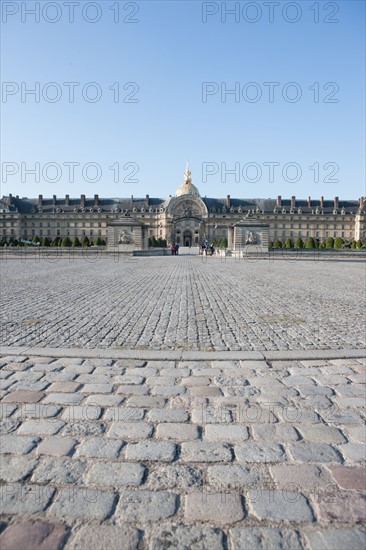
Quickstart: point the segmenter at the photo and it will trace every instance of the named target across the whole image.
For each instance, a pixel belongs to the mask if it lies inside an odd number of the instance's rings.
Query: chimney
[[[339,198],[340,197],[336,196],[334,198],[334,209],[336,209],[337,210],[339,206]]]
[[[322,209],[324,206],[324,198],[322,195],[320,198],[320,205]]]
[[[99,196],[100,195],[96,194],[94,196],[94,206],[97,207],[99,206]]]
[[[291,196],[291,208],[295,208],[295,196]]]
[[[38,198],[38,205],[40,208],[43,204],[43,195],[40,194]]]
[[[149,196],[150,195],[146,194],[146,202],[148,206],[149,204]]]
[[[231,206],[231,204],[230,195],[227,195],[226,200],[226,205],[229,209]]]
[[[283,206],[282,205],[282,198],[279,194],[279,196],[277,196],[276,205],[279,207]]]
[[[65,195],[65,206],[69,206],[70,204],[69,195],[67,195],[69,194]]]
[[[53,195],[53,206],[56,206],[57,200],[57,199],[56,195]]]
[[[81,208],[85,208],[85,194],[82,194],[80,198],[80,204]]]
[[[311,197],[309,196],[308,195],[307,202],[308,207],[312,206],[311,205]]]

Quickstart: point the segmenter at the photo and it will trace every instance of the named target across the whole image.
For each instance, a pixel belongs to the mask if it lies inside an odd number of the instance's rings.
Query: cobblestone
[[[77,391],[81,386],[82,385],[78,382],[64,381],[59,381],[51,384],[47,390],[47,391],[56,393],[58,392],[62,392],[71,393]]]
[[[54,457],[43,457],[36,468],[32,476],[32,481],[40,483],[51,483],[49,482],[60,484],[79,484],[84,482],[84,473],[87,466],[87,462],[82,460],[75,460],[68,458],[59,459]]]
[[[45,487],[33,484],[29,484],[11,483],[13,484],[4,485],[0,487],[1,496],[0,501],[0,514],[5,514],[26,516],[40,512],[46,509],[55,492],[55,488],[50,486]]]
[[[230,529],[230,533],[229,537],[232,549],[235,550],[253,549],[260,550],[303,550],[304,548],[298,532],[294,530],[289,531],[284,529],[265,527],[239,527]],[[319,550],[315,546],[314,549]]]
[[[2,435],[0,443],[0,453],[7,453],[17,455],[22,455],[28,453],[36,447],[37,443],[40,439],[39,437],[25,436],[21,436],[13,434],[9,434],[7,435]]]
[[[301,442],[290,445],[290,453],[295,461],[308,462],[341,462],[341,458],[339,454],[333,447],[327,444]]]
[[[245,486],[255,484],[260,481],[261,474],[259,470],[255,468],[231,464],[229,465],[217,465],[209,467],[207,473],[209,483],[217,487],[221,484],[227,486],[231,486],[236,487],[240,486],[245,487]]]
[[[181,550],[201,550],[205,549],[216,550],[224,550],[224,546],[223,531],[207,527],[189,526],[172,526],[168,529],[162,528],[152,534],[149,550],[160,550],[163,548],[167,550],[179,548]]]
[[[148,412],[147,417],[149,421],[162,423],[164,422],[171,423],[186,422],[188,419],[188,415],[187,411],[174,409],[153,409]]]
[[[131,270],[124,267],[123,293],[121,293],[120,272],[112,258],[107,257],[99,262],[87,263],[82,258],[69,262],[27,262],[26,270],[17,259],[2,263],[2,275],[7,281],[2,293],[2,301],[10,313],[4,319],[3,344],[8,345],[56,345],[62,347],[77,347],[81,342],[88,347],[109,348],[111,344],[119,347],[167,349],[206,349],[227,350],[286,349],[347,348],[363,347],[365,341],[363,303],[359,298],[357,283],[364,276],[362,263],[339,262],[291,262],[291,269],[286,261],[262,262],[258,270],[258,263],[226,261],[214,258],[205,264],[199,256],[181,257],[172,262],[170,258],[137,258]],[[75,316],[74,299],[64,300],[65,292],[69,290],[75,280],[88,281],[97,277],[103,277],[103,289],[90,300],[89,285],[78,289],[78,300],[86,305],[90,315],[85,315],[85,307]],[[286,315],[283,314],[283,297],[297,292],[298,279],[303,279],[303,296],[313,295],[311,301],[302,300],[300,315],[297,300],[286,302]],[[201,331],[199,318],[194,311],[214,311],[209,331]],[[48,299],[41,306],[34,299],[33,288],[26,283],[35,278]],[[37,318],[41,323],[26,326],[20,322],[27,318]],[[182,299],[170,302],[169,298],[179,286]],[[78,363],[62,358],[58,364],[77,368]],[[346,323],[337,330],[338,321],[332,324],[329,319],[346,318]],[[323,296],[328,294],[330,280],[332,285],[332,297],[324,301]],[[188,332],[194,336],[188,343],[182,336]],[[144,306],[143,324],[139,324],[142,302]],[[59,283],[57,294],[53,290],[56,276]],[[272,303],[272,314],[268,315],[267,303]],[[322,303],[322,309],[314,308],[313,303]],[[19,300],[18,288],[22,288],[22,301]],[[146,300],[146,288],[153,289]],[[188,280],[192,282],[187,285],[180,283]],[[180,303],[184,303],[186,308],[180,309]],[[164,310],[164,324],[160,318]],[[50,324],[58,334],[49,329]],[[350,280],[355,284],[352,291]],[[307,276],[310,267],[312,276]]]
[[[144,475],[145,469],[142,465],[138,464],[124,463],[114,463],[106,464],[99,462],[94,465],[88,475],[88,482],[101,486],[102,485],[116,486],[117,487],[126,485],[133,486],[137,486],[141,484]]]
[[[243,441],[249,438],[248,428],[240,425],[230,425],[226,426],[225,424],[208,424],[205,429],[205,434],[204,438],[209,441],[215,441],[238,442]]]
[[[285,451],[281,445],[277,444],[267,444],[247,443],[243,445],[239,445],[235,446],[235,453],[236,457],[239,462],[246,462],[248,463],[255,462],[262,463],[284,461],[286,460]]]
[[[318,550],[337,550],[345,548],[356,550],[364,550],[365,546],[365,531],[358,528],[354,529],[346,528],[332,528],[324,530],[304,531],[311,548]]]
[[[53,435],[58,433],[65,424],[65,422],[58,420],[28,420],[23,422],[19,428],[17,432],[21,435]]]
[[[103,549],[114,550],[137,550],[139,542],[138,530],[125,526],[118,526],[110,525],[106,526],[96,525],[87,525],[89,526],[82,527],[75,535],[68,545],[68,550],[99,550]]]
[[[150,461],[155,461],[170,462],[174,460],[176,453],[176,444],[171,443],[152,441],[145,441],[147,442],[131,443],[127,444],[125,454],[127,459],[133,460]]]
[[[187,522],[200,521],[212,521],[217,525],[221,525],[225,526],[232,523],[239,521],[245,517],[245,512],[241,498],[233,494],[226,494],[224,495],[215,493],[209,494],[201,492],[197,493],[189,493],[185,498],[185,518]]]
[[[365,361],[354,357],[364,345],[364,309],[357,286],[361,272],[359,265],[299,262],[291,266],[274,262],[272,266],[221,262],[216,259],[206,265],[197,258],[181,257],[173,264],[170,258],[137,259],[136,264],[117,265],[108,258],[94,266],[61,262],[57,267],[58,293],[54,293],[53,267],[31,266],[26,280],[19,268],[2,295],[1,313],[7,345],[0,360],[0,377],[8,384],[0,409],[1,449],[5,467],[0,505],[2,534],[21,521],[42,522],[56,529],[62,524],[70,535],[56,550],[115,548],[146,550],[165,548],[184,550],[298,549],[305,550],[359,548],[361,540],[365,489],[363,459],[365,436],[364,387]],[[22,320],[35,314],[34,289],[24,286],[31,276],[48,298],[36,305],[43,336],[31,324],[19,329]],[[304,275],[305,284],[297,301],[299,275]],[[89,294],[100,276],[104,277],[97,294]],[[75,275],[84,277],[85,286],[71,284]],[[313,307],[323,295],[331,287],[330,298]],[[16,264],[8,262],[4,267],[9,274]]]
[[[225,444],[198,441],[196,442],[186,442],[182,443],[181,452],[181,460],[188,462],[231,462],[232,456],[229,446]]]
[[[40,401],[44,395],[44,393],[39,391],[14,391],[5,396],[3,400],[4,403],[36,403]]]
[[[339,486],[343,489],[351,489],[362,491],[366,491],[366,471],[364,467],[354,467],[334,466],[330,466],[329,469],[333,477],[336,481]]]
[[[298,430],[306,441],[315,442],[330,443],[328,444],[345,443],[345,438],[339,429],[331,426],[327,426],[319,424],[305,425],[307,424],[302,424],[298,426]]]
[[[31,472],[33,471],[37,461],[33,459],[33,461],[24,456],[19,456],[15,461],[10,455],[6,455],[1,457],[1,468],[0,477],[1,481],[10,482],[14,482],[21,481],[28,477]]]
[[[88,520],[95,519],[101,521],[106,519],[112,512],[116,498],[113,492],[90,488],[80,488],[72,487],[60,490],[58,495],[49,509],[47,515],[51,518],[55,517],[59,519],[63,519],[71,522],[75,519]]]
[[[202,484],[202,473],[200,469],[186,465],[180,464],[173,464],[171,465],[166,465],[158,467],[149,472],[147,483],[149,488],[156,490],[163,488],[166,489],[187,489],[191,487],[200,487]]]
[[[161,491],[125,491],[122,495],[118,505],[118,508],[116,513],[117,517],[121,517],[124,521],[133,522],[140,520],[149,522],[153,521],[155,522],[173,516],[177,509],[177,498],[175,494]]]
[[[199,436],[199,432],[197,427],[193,425],[181,423],[164,423],[158,425],[156,435],[158,438],[172,440],[184,441],[197,439]]]
[[[344,492],[330,493],[329,494],[325,492],[320,494],[317,504],[318,513],[322,521],[332,523],[336,522],[349,523],[360,523],[366,521],[366,493]]]
[[[50,437],[43,440],[37,448],[37,454],[43,455],[62,456],[67,456],[71,454],[77,442],[73,439],[65,437]]]
[[[314,518],[313,513],[306,499],[302,494],[288,491],[272,491],[263,490],[259,491],[250,491],[248,494],[248,500],[250,508],[255,516],[262,520],[269,519],[277,521],[311,522]]]
[[[104,438],[100,437],[96,438],[87,439],[80,444],[77,449],[76,455],[82,457],[86,457],[93,458],[91,457],[104,458],[115,458],[119,456],[123,443],[119,441],[107,440],[107,442]]]
[[[364,462],[366,459],[366,445],[362,443],[348,443],[340,446],[339,448],[343,455],[348,459],[352,461],[359,461]]]
[[[331,478],[325,471],[318,466],[311,464],[290,464],[282,465],[283,464],[270,466],[270,472],[278,488],[281,489],[287,487],[287,489],[298,490],[305,492],[310,488],[317,487],[326,487],[331,484]]]
[[[4,550],[27,549],[31,550],[35,549],[40,550],[59,550],[63,548],[69,532],[67,526],[61,524],[59,525],[38,521],[34,522],[30,521],[17,522],[7,527],[5,531],[0,536],[0,547]]]
[[[133,422],[126,423],[120,422],[116,422],[112,424],[112,425],[107,434],[108,437],[113,438],[132,440],[144,439],[149,438],[152,434],[153,430],[153,426],[145,423],[139,422],[141,423]]]

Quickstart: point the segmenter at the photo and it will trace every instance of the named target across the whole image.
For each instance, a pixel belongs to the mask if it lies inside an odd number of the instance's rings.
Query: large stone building
[[[53,239],[57,237],[73,236],[107,239],[107,226],[127,215],[140,224],[143,229],[143,242],[147,244],[147,239],[152,236],[176,242],[183,246],[196,245],[204,239],[220,239],[227,237],[229,245],[232,238],[234,225],[244,218],[249,216],[269,225],[269,240],[301,237],[304,239],[309,236],[323,240],[329,237],[341,237],[347,240],[366,240],[366,201],[362,197],[357,200],[343,201],[336,197],[330,201],[323,198],[300,200],[293,196],[287,200],[279,196],[275,199],[245,199],[231,198],[229,194],[224,198],[201,197],[197,188],[192,182],[191,173],[187,164],[183,182],[177,189],[175,195],[166,199],[152,198],[148,195],[144,198],[101,198],[97,195],[90,199],[83,195],[78,198],[62,197],[45,198],[41,195],[36,199],[22,198],[10,195],[0,200],[0,239],[9,241],[11,239],[31,239],[35,236]]]

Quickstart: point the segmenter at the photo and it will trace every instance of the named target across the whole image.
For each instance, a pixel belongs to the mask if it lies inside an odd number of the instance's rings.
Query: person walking
[[[174,255],[176,254],[175,245],[176,244],[172,243],[170,249],[171,247],[171,254]]]

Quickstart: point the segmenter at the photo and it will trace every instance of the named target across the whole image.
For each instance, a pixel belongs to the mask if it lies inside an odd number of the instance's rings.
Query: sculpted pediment
[[[177,198],[172,201],[170,212],[174,217],[200,217],[204,216],[207,212],[206,208],[202,200],[198,197],[186,197],[182,196]]]

